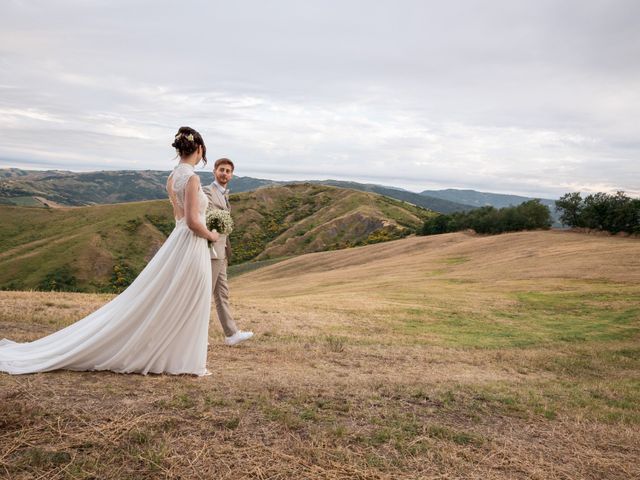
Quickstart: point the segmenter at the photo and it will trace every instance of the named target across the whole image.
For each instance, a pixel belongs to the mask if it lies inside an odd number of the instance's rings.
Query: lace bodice
[[[188,181],[191,176],[196,175],[194,171],[194,166],[186,163],[179,163],[170,175],[167,186],[169,197],[174,207],[174,215],[176,221],[182,220],[185,216],[184,203],[186,187]],[[198,210],[201,217],[204,217],[208,201],[206,194],[205,194],[200,186],[198,192],[199,206]]]

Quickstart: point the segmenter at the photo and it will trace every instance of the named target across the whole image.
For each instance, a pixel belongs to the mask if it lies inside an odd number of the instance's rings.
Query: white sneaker
[[[225,344],[229,346],[233,346],[245,341],[249,339],[253,336],[253,332],[246,332],[239,329],[236,333],[231,336],[225,337]]]

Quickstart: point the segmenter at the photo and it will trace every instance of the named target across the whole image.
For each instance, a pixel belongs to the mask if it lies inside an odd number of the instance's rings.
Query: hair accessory
[[[185,136],[188,140],[193,142],[194,141],[194,137],[193,134],[190,134]],[[180,138],[180,137],[184,135],[183,133],[178,133],[175,137],[176,140]]]

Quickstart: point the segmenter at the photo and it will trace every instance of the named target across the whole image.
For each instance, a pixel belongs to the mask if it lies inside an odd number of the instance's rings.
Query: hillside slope
[[[421,227],[425,219],[435,214],[410,204],[379,195],[347,189],[311,184],[296,184],[279,187],[268,187],[232,196],[231,201],[237,227],[232,236],[236,263],[252,259],[260,260],[311,252],[338,249],[366,243],[373,243],[402,237],[414,232]]]
[[[231,281],[232,308],[240,326],[257,334],[239,348],[226,348],[212,305],[207,366],[213,376],[136,375],[66,371],[20,376],[0,375],[1,459],[8,478],[59,478],[71,472],[75,478],[267,478],[344,480],[359,479],[437,479],[502,480],[525,479],[640,479],[640,343],[640,240],[549,231],[485,237],[460,233],[406,239],[344,250],[306,254],[240,276]],[[87,316],[112,299],[113,295],[0,291],[0,334],[15,341],[32,341]]]
[[[368,342],[383,325],[394,333],[387,333],[387,341],[395,343],[443,343],[457,346],[518,347],[549,342],[579,342],[637,338],[640,333],[640,243],[637,239],[606,236],[592,236],[564,231],[534,231],[489,236],[461,233],[416,237],[339,251],[308,254],[286,260],[234,277],[231,283],[235,298],[257,308],[272,303],[271,309],[285,309],[289,314],[307,317],[312,310],[315,318],[330,310],[332,318],[343,315],[334,333],[358,342]],[[309,329],[314,331],[322,327],[310,320]]]
[[[147,263],[173,228],[172,210],[167,199],[161,200],[118,204],[48,209],[0,205],[0,222],[3,226],[0,242],[0,288],[16,289],[35,288],[77,289],[81,291],[108,291],[126,286]],[[376,195],[324,186],[297,185],[288,187],[275,187],[231,196],[236,227],[232,238],[235,264],[252,259],[263,259],[338,248],[399,238],[413,232],[432,213],[408,204]],[[121,273],[114,275],[116,265]]]
[[[162,244],[173,226],[171,205],[166,200],[83,207],[70,207],[50,209],[8,206],[0,206],[0,222],[3,226],[0,238],[0,287],[12,289],[45,288],[46,277],[64,284],[63,289],[72,288],[74,283],[80,291],[97,291],[108,289],[116,264],[131,272],[139,272]]]
[[[608,236],[590,236],[573,232],[553,231],[520,232],[487,236],[459,232],[447,234],[410,238],[334,252],[323,252],[295,257],[240,276],[236,281],[237,286],[248,298],[260,291],[260,296],[272,296],[280,298],[295,297],[305,292],[307,302],[312,296],[337,295],[345,299],[352,297],[358,305],[366,297],[387,298],[392,303],[404,296],[408,297],[417,292],[424,293],[441,281],[458,284],[468,291],[473,284],[487,283],[514,290],[527,288],[533,283],[542,283],[545,289],[553,293],[555,284],[573,280],[582,282],[640,284],[640,243],[637,239]]]

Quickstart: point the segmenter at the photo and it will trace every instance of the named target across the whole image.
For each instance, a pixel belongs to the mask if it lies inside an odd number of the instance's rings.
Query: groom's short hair
[[[226,158],[221,158],[217,160],[216,160],[214,164],[214,171],[217,170],[218,167],[223,164],[227,164],[231,166],[232,172],[235,168],[233,163],[230,159]]]

